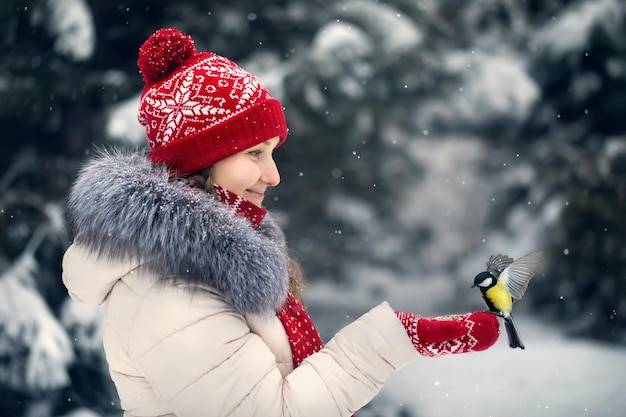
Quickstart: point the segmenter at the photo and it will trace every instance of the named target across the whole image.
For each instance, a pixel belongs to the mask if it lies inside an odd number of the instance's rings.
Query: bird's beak
[[[476,284],[474,284],[470,287],[472,288],[476,287]]]

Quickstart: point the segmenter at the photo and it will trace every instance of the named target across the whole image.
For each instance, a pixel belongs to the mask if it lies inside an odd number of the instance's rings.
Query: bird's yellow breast
[[[504,313],[510,313],[512,309],[512,299],[510,293],[506,287],[502,283],[497,283],[496,285],[486,291],[485,295],[494,306],[494,307]]]

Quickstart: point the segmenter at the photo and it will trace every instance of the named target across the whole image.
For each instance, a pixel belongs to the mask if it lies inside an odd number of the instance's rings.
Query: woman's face
[[[266,188],[278,185],[280,181],[280,176],[273,157],[273,151],[279,141],[278,136],[220,161],[214,164],[211,170],[211,176],[212,182],[234,193],[256,205],[261,207]]]

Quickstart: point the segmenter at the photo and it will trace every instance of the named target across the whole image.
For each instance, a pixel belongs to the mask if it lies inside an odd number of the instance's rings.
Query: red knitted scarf
[[[303,307],[292,294],[289,293],[284,304],[278,312],[278,315],[284,327],[287,334],[292,352],[294,368],[299,366],[302,361],[310,355],[318,351],[324,346],[318,332],[309,316]],[[217,195],[221,202],[231,210],[233,214],[247,218],[254,227],[258,227],[266,214],[266,210],[253,204],[219,185],[214,186]]]
[[[220,201],[229,208],[232,214],[247,218],[253,226],[257,228],[259,227],[267,212],[267,210],[254,204],[232,192],[216,184],[215,183],[214,189]]]
[[[309,316],[306,312],[304,308],[290,292],[282,308],[278,311],[278,315],[287,333],[292,352],[293,362],[294,368],[299,366],[305,358],[322,349],[324,345],[318,332]],[[352,417],[357,416],[353,413]]]
[[[309,316],[303,307],[291,293],[289,293],[286,302],[278,312],[278,315],[284,327],[288,337],[292,353],[294,367],[298,367],[306,357],[322,349],[324,345],[318,332]]]

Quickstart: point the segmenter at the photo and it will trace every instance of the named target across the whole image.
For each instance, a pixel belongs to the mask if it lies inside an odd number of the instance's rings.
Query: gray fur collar
[[[260,231],[254,230],[247,219],[235,217],[218,201],[205,192],[191,188],[182,181],[170,179],[166,168],[152,165],[141,153],[125,154],[111,151],[101,153],[82,168],[70,192],[67,204],[67,220],[75,242],[111,260],[140,259],[164,279],[209,285],[219,291],[229,303],[242,313],[259,313],[278,309],[285,299],[288,287],[288,278],[284,235],[268,214],[265,218]]]

